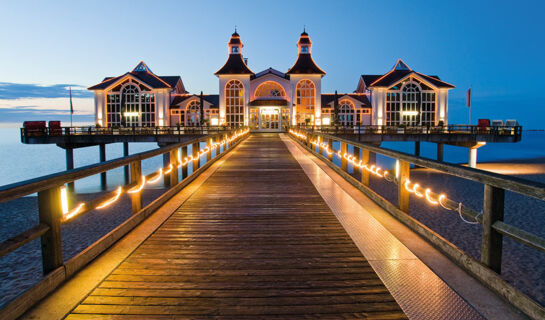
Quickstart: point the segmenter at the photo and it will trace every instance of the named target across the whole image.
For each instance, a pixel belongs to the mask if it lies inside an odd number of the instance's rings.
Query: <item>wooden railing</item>
[[[452,164],[427,159],[396,151],[356,142],[322,132],[294,128],[290,130],[290,136],[311,152],[384,209],[434,245],[467,271],[490,287],[532,318],[545,319],[545,308],[509,284],[500,277],[502,262],[502,238],[505,236],[545,253],[545,239],[504,222],[504,212],[505,190],[510,191],[540,200],[545,202],[545,184]],[[411,194],[434,205],[440,205],[449,210],[457,211],[460,215],[471,221],[482,225],[481,259],[478,261],[409,215],[409,202]],[[438,194],[429,189],[410,180],[410,164],[421,167],[433,169],[443,173],[484,184],[483,212],[479,212],[450,199],[444,194]],[[371,175],[386,179],[396,185],[398,197],[397,206],[380,196],[370,188],[369,179]],[[372,153],[379,154],[396,160],[396,169],[392,172],[380,169],[376,164],[370,162]],[[348,163],[352,164],[355,171],[362,173],[359,181],[347,172]],[[354,154],[347,153],[348,145],[354,146]],[[333,142],[339,142],[340,150],[333,150]],[[335,155],[340,161],[340,167],[332,162]]]
[[[228,132],[242,128],[237,128],[225,126],[173,126],[151,127],[107,127],[85,126],[83,127],[61,127],[57,128],[53,127],[33,128],[21,128],[20,130],[21,138],[30,137],[57,136],[90,135],[158,135],[209,134],[216,134]]]
[[[13,301],[0,311],[5,316],[10,315],[15,318],[39,300],[105,250],[147,217],[194,179],[214,162],[230,150],[250,131],[246,128],[197,138],[192,140],[137,154],[46,176],[0,187],[0,203],[37,193],[38,197],[39,224],[32,228],[1,243],[0,244],[0,258],[33,240],[41,237],[41,244],[43,272],[46,277],[36,286]],[[122,193],[129,193],[133,215],[118,227],[73,258],[65,262],[62,253],[61,225],[88,212],[105,207],[117,201]],[[93,200],[75,205],[71,209],[67,209],[66,185],[80,179],[125,166],[130,166],[130,182]],[[169,187],[168,191],[144,208],[141,192],[147,181],[162,179]],[[153,157],[168,154],[170,163],[156,172],[142,176],[142,161]],[[188,176],[188,166],[192,162],[192,172]],[[207,161],[201,166],[200,159],[205,157]],[[192,154],[188,156],[188,148],[191,144]],[[206,142],[206,147],[200,148],[201,142]],[[215,157],[212,157],[212,150],[215,150]],[[181,177],[178,176],[181,168]]]
[[[297,128],[304,130],[309,130],[329,134],[384,134],[395,135],[418,134],[458,134],[481,135],[508,136],[520,137],[522,134],[522,126],[488,126],[464,125],[458,125],[454,124],[445,126],[384,126],[371,125],[351,126],[332,126],[308,127],[302,126]]]

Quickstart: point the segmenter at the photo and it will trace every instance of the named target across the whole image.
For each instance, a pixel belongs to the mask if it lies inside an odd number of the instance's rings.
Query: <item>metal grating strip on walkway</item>
[[[251,135],[235,149],[230,156],[173,215],[130,255],[75,308],[66,319],[183,319],[187,318],[254,319],[349,318],[406,319],[405,315],[386,287],[337,219],[311,181],[277,134]]]
[[[283,135],[282,139],[292,154],[302,167],[320,194],[376,272],[410,319],[484,319],[481,315],[445,283],[382,225],[363,207],[346,192],[322,169],[313,160],[320,161],[288,137]]]

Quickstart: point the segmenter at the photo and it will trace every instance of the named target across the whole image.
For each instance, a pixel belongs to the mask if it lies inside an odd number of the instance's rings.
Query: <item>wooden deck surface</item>
[[[343,228],[277,134],[254,134],[242,143],[218,170],[154,233],[72,311],[67,319],[260,319],[342,318],[405,319],[405,315]]]

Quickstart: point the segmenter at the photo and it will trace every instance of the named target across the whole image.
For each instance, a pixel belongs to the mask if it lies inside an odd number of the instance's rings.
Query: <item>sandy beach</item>
[[[507,281],[545,306],[545,253],[530,248],[508,238],[504,237],[504,243],[502,261],[502,277]],[[464,222],[457,212],[446,210],[439,206],[430,206],[427,201],[411,196],[410,211],[412,216],[478,260],[480,260],[481,244],[481,226]],[[411,170],[411,180],[440,193],[445,193],[451,199],[480,212],[482,208],[483,196],[483,184],[440,173],[433,170],[419,168]],[[504,221],[522,229],[545,238],[545,202],[510,192],[506,192]],[[545,158],[504,161],[478,164],[479,169],[500,173],[534,181],[545,183]],[[374,190],[393,203],[397,204],[397,186],[383,180],[373,179],[371,183]]]
[[[93,243],[126,220],[131,214],[131,205],[129,196],[124,195],[119,201],[110,207],[100,210],[94,210],[67,223],[62,226],[63,250],[63,257],[65,261],[69,259]],[[4,293],[0,297],[0,308],[7,303],[40,281],[42,277],[42,272],[40,240],[37,239],[0,259],[0,291]],[[0,241],[3,241],[38,224],[37,197],[29,196],[0,204],[0,222],[3,226]],[[149,204],[167,189],[145,189],[143,193],[144,206]],[[100,193],[92,194],[77,194],[75,203],[97,197]]]
[[[507,238],[504,242],[502,277],[521,290],[541,303],[545,304],[545,259],[545,255]],[[126,197],[111,207],[101,211],[96,210],[64,225],[62,229],[65,260],[69,259],[130,217],[130,200]],[[480,259],[481,229],[480,225],[469,224],[461,220],[456,212],[446,210],[438,206],[431,206],[425,201],[411,197],[411,215],[474,257]],[[11,300],[39,281],[42,277],[40,243],[36,240],[0,259],[0,289],[4,293],[0,298],[0,306]],[[412,169],[410,179],[437,192],[444,192],[452,199],[479,211],[482,207],[483,185],[426,169]],[[505,221],[532,233],[545,237],[545,203],[510,192],[506,192]],[[0,204],[0,222],[6,231],[0,235],[0,242],[35,225],[38,221],[36,197],[26,197],[20,199]],[[507,161],[478,164],[480,169],[517,176],[522,178],[541,182],[545,182],[545,157],[535,159]],[[377,192],[395,204],[397,195],[396,186],[391,183],[373,178],[370,184]],[[145,203],[149,203],[165,189],[149,189],[144,192]],[[96,197],[96,194],[79,194],[80,199]]]

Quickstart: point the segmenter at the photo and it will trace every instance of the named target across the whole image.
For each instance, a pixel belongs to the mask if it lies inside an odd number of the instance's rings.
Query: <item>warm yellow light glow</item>
[[[122,114],[126,117],[133,116],[139,116],[139,113],[137,112],[125,112]]]
[[[416,182],[413,186],[413,190],[416,196],[421,197],[419,198],[423,197],[423,194],[418,192],[418,190],[419,184],[417,183]]]
[[[141,184],[138,186],[136,186],[127,191],[127,193],[132,194],[140,192],[143,188],[146,182],[146,178],[143,175]]]
[[[437,205],[439,202],[432,199],[430,195],[431,191],[430,188],[427,188],[425,191],[425,196],[428,201],[429,202],[434,205]]]
[[[401,114],[405,116],[415,116],[419,114],[419,112],[417,111],[402,111]]]
[[[219,119],[216,117],[212,117],[210,120],[211,125],[214,126],[218,126],[219,124]]]
[[[117,201],[121,195],[123,190],[121,186],[119,186],[116,191],[116,192],[115,196],[107,200],[96,207],[96,209],[101,209],[106,207]]]
[[[329,117],[323,117],[322,120],[322,124],[325,126],[329,126],[331,123],[331,118]]]
[[[67,221],[71,219],[80,213],[81,211],[85,205],[85,203],[80,203],[76,208],[64,215],[63,216],[63,221]]]
[[[163,173],[162,168],[160,168],[157,172],[155,176],[151,179],[150,179],[146,182],[150,183],[154,183],[159,181]],[[144,178],[145,180],[145,177]]]
[[[61,208],[63,214],[67,214],[69,209],[68,208],[68,203],[67,190],[65,186],[63,186],[60,188]]]

